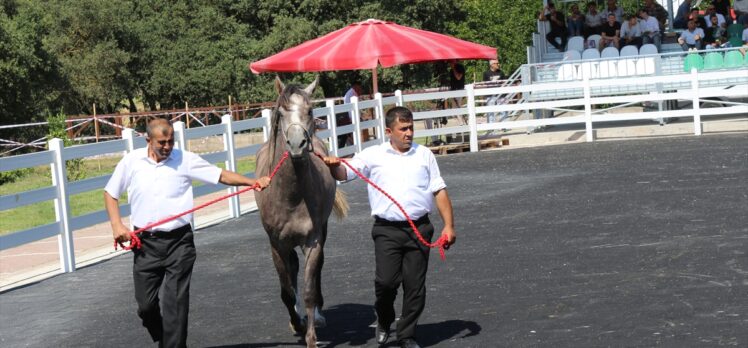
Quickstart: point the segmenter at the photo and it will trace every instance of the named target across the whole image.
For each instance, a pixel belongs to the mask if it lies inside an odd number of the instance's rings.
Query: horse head
[[[302,88],[297,85],[291,85],[285,86],[276,76],[275,85],[279,95],[273,117],[273,137],[283,136],[285,140],[285,146],[292,160],[298,160],[306,157],[313,148],[312,137],[314,129],[314,123],[312,115],[312,108],[310,100],[310,96],[318,84],[318,77],[306,87]]]

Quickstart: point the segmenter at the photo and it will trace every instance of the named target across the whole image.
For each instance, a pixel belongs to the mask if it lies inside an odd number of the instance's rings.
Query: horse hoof
[[[293,322],[289,322],[289,328],[291,329],[292,333],[299,335],[304,334],[306,330],[305,328],[305,324],[303,322],[298,325],[294,325]]]

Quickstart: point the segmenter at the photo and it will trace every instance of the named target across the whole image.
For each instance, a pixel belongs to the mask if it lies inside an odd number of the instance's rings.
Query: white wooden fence
[[[586,141],[594,141],[593,126],[596,122],[609,122],[673,117],[692,118],[695,135],[701,135],[701,121],[703,117],[732,114],[748,115],[748,105],[744,102],[728,102],[715,104],[708,108],[701,108],[700,104],[707,98],[748,98],[748,67],[736,70],[683,74],[656,77],[641,77],[589,80],[480,89],[468,84],[465,90],[404,95],[398,90],[394,96],[383,98],[379,93],[373,100],[359,101],[354,97],[351,104],[336,105],[329,100],[325,107],[313,109],[313,117],[327,120],[327,128],[316,133],[320,138],[327,139],[333,154],[340,156],[351,155],[384,140],[384,110],[389,107],[420,101],[436,101],[449,98],[466,98],[465,106],[453,109],[421,111],[413,113],[416,120],[426,120],[444,117],[467,116],[468,124],[441,128],[416,131],[416,137],[437,136],[458,133],[469,133],[470,151],[478,151],[478,132],[492,130],[568,124],[585,124]],[[44,201],[54,200],[56,222],[0,236],[0,251],[54,236],[58,236],[61,271],[70,272],[75,271],[74,234],[76,230],[109,221],[104,209],[79,216],[72,216],[68,196],[101,189],[111,176],[106,175],[68,183],[64,161],[80,158],[126,152],[145,145],[144,138],[136,136],[132,130],[126,130],[122,139],[93,144],[65,147],[60,139],[49,140],[49,150],[31,154],[0,158],[0,172],[46,165],[51,167],[52,186],[29,191],[0,196],[0,212]],[[236,133],[253,129],[262,131],[266,141],[269,135],[270,110],[264,110],[261,118],[233,122],[228,115],[223,117],[222,124],[188,129],[180,122],[175,124],[176,146],[185,150],[188,140],[220,135],[223,139],[223,150],[202,155],[211,163],[224,162],[227,169],[235,171],[237,158],[254,155],[262,144],[255,144],[236,149],[234,137]],[[581,88],[583,97],[569,99],[486,106],[478,102],[485,97],[499,94],[534,93]],[[567,117],[523,120],[495,123],[478,123],[478,117],[490,112],[510,112],[518,110],[560,109],[567,108],[579,115]],[[688,82],[691,88],[665,92],[653,92],[619,96],[593,96],[591,91],[603,86],[651,85],[655,83]],[[653,102],[691,101],[690,108],[653,112],[609,113],[609,109],[592,110],[595,105]],[[219,185],[201,185],[193,190],[196,197],[223,190],[234,193],[236,188]],[[352,124],[339,127],[335,124],[335,113],[352,112]],[[228,216],[237,218],[240,212],[238,196],[230,199]],[[337,135],[353,134],[353,145],[338,148]],[[361,139],[362,129],[375,129],[373,139]],[[372,120],[360,121],[361,110],[371,110]],[[122,205],[120,209],[123,216],[129,215],[129,205]],[[714,87],[714,81],[731,81],[729,85]],[[700,88],[706,81],[710,88]]]

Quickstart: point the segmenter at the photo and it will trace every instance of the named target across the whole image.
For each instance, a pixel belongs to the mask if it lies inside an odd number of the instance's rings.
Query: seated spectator
[[[709,21],[712,25],[705,30],[705,35],[704,39],[705,49],[713,49],[722,48],[722,45],[728,41],[726,37],[727,32],[725,27],[717,24],[719,19],[716,12],[709,17]]]
[[[566,26],[566,22],[563,13],[557,11],[553,3],[549,2],[539,14],[538,20],[543,21],[550,21],[550,31],[546,35],[547,41],[559,51],[564,51],[568,40],[568,32]],[[561,44],[557,43],[556,38],[561,38]]]
[[[642,43],[642,33],[639,22],[636,16],[632,15],[626,15],[624,23],[621,25],[620,34],[620,46],[635,45],[637,49],[641,47]]]
[[[683,29],[687,28],[688,17],[690,16],[691,0],[684,0],[679,7],[674,18],[673,27],[677,29]],[[744,1],[748,1],[748,0],[742,0]]]
[[[607,18],[608,15],[613,14],[615,15],[616,21],[616,22],[621,23],[623,22],[623,10],[622,8],[617,6],[617,0],[607,0],[607,8],[605,8],[602,12],[602,17],[603,19]]]
[[[585,39],[592,35],[599,35],[602,27],[603,20],[600,14],[597,10],[597,4],[593,1],[588,3],[587,8],[587,13],[585,14],[584,31],[584,35]]]
[[[706,30],[712,26],[711,16],[717,16],[717,25],[726,28],[727,24],[725,17],[721,14],[716,12],[716,7],[713,5],[709,5],[705,12],[705,20],[706,26],[701,28]]]
[[[654,0],[645,0],[643,9],[646,11],[649,16],[654,17],[657,21],[659,25],[659,32],[665,32],[665,27],[666,21],[668,17],[668,13],[666,9],[661,5]]]
[[[689,17],[689,20],[693,20],[696,22],[697,28],[701,28],[703,30],[707,29],[706,28],[706,19],[699,14],[699,9],[695,7],[691,10]]]
[[[584,15],[582,14],[577,4],[573,4],[571,7],[567,22],[567,27],[569,32],[569,36],[582,36],[583,32],[584,25],[585,19]]]
[[[730,10],[730,0],[712,0],[711,5],[715,7],[716,12],[722,15],[725,19],[728,26],[732,24],[733,20]]]
[[[642,33],[642,44],[653,44],[657,47],[657,51],[661,53],[661,33],[658,21],[654,17],[650,16],[647,10],[643,8],[639,11],[639,15],[641,19],[640,25],[640,29]]]
[[[691,19],[687,25],[687,30],[683,31],[678,39],[678,42],[681,46],[684,51],[697,50],[702,49],[702,40],[705,35],[702,29],[697,27],[695,20]]]
[[[615,14],[609,13],[607,22],[602,26],[601,33],[601,37],[600,44],[598,50],[602,51],[606,47],[612,44],[615,47],[620,49],[620,35],[621,25],[618,21],[617,23]]]
[[[736,15],[736,22],[740,24],[744,25],[748,24],[748,0],[733,0],[733,9]]]

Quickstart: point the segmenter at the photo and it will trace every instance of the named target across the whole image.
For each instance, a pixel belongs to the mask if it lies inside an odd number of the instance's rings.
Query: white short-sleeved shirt
[[[134,226],[143,227],[149,224],[183,212],[193,208],[193,201],[192,180],[198,180],[206,183],[215,184],[219,181],[222,169],[209,163],[196,154],[178,149],[174,149],[166,160],[158,163],[149,158],[147,148],[140,148],[129,153],[119,162],[104,190],[117,200],[126,189],[131,207],[130,221]],[[183,226],[191,222],[192,214],[186,215],[151,229],[155,231],[169,231]]]
[[[411,219],[415,220],[424,216],[432,211],[434,207],[434,194],[440,190],[446,187],[435,158],[429,149],[414,143],[410,150],[405,153],[401,153],[394,149],[389,141],[379,145],[370,147],[355,155],[348,163],[355,168],[399,202]],[[393,202],[369,184],[368,195],[371,208],[371,215],[392,221],[403,221],[407,219]],[[355,178],[355,174],[346,166],[348,180]]]
[[[695,45],[696,43],[695,36],[699,34],[700,40],[704,38],[704,33],[702,29],[700,28],[696,28],[693,32],[686,30],[681,33],[680,38],[683,38],[688,45]]]
[[[646,32],[650,32],[650,34],[653,34],[659,32],[659,24],[656,18],[652,16],[650,16],[645,20],[641,20],[639,24],[641,30],[643,35]]]
[[[632,37],[641,37],[642,35],[641,26],[639,22],[632,27],[630,25],[628,21],[624,21],[624,22],[621,27],[620,34],[620,38],[624,38],[629,35]]]
[[[718,21],[717,25],[721,26],[724,24],[726,24],[726,20],[724,16],[723,15],[719,13],[714,13],[717,15]],[[711,15],[704,17],[706,25],[707,28],[711,28],[712,25],[711,20]]]

